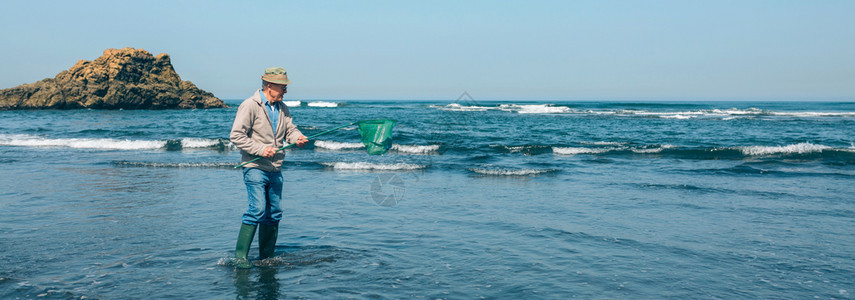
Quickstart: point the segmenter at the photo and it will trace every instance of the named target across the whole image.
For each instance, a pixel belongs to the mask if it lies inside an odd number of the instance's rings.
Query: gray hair
[[[267,88],[269,84],[269,82],[262,80],[262,91],[265,91]]]

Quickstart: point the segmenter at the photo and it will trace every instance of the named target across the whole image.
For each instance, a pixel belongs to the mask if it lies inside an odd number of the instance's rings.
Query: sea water
[[[112,299],[117,298],[381,298],[743,298],[852,299],[855,282],[855,104],[809,102],[584,102],[466,101],[291,101],[288,105],[298,127],[306,136],[362,119],[396,118],[393,148],[383,156],[367,156],[355,128],[345,128],[319,138],[304,148],[286,150],[284,212],[274,259],[258,260],[256,243],[251,250],[254,268],[235,270],[232,257],[246,195],[239,171],[233,168],[241,157],[227,137],[240,100],[228,101],[232,108],[204,110],[78,110],[0,111],[0,294],[0,298]]]

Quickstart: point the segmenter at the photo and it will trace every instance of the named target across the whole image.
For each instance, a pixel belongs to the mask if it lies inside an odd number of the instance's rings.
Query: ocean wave
[[[855,117],[855,112],[770,112],[770,115],[778,116],[801,117]]]
[[[538,145],[533,145],[510,146],[506,145],[490,145],[490,147],[498,150],[504,153],[521,153],[525,155],[534,155],[543,154],[551,152],[552,147],[547,145]]]
[[[109,139],[100,138],[96,139],[84,138],[64,138],[54,139],[28,135],[22,135],[0,135],[0,145],[11,146],[38,147],[62,147],[84,149],[126,150],[143,150],[160,149],[166,147],[167,141],[149,140],[131,140]]]
[[[206,148],[217,147],[223,145],[224,141],[220,139],[215,139],[193,138],[184,138],[180,140],[182,148]]]
[[[498,109],[504,111],[514,112],[522,114],[546,114],[569,113],[573,111],[569,107],[561,106],[555,106],[551,104],[527,105],[507,104],[499,105]]]
[[[720,118],[724,120],[732,120],[738,118],[750,118],[760,116],[794,117],[799,118],[822,117],[855,117],[855,112],[831,112],[809,111],[794,112],[780,111],[771,111],[753,107],[749,108],[706,109],[674,111],[659,111],[639,109],[601,109],[578,110],[565,106],[550,104],[500,104],[496,106],[462,105],[455,102],[447,105],[431,105],[430,107],[448,111],[490,111],[494,110],[526,114],[572,114],[595,115],[611,115],[629,117],[635,116],[640,117],[685,120],[699,118]]]
[[[314,102],[310,102],[306,105],[309,107],[316,107],[329,108],[333,108],[338,107],[341,103],[334,102],[316,101]]]
[[[426,154],[435,152],[439,149],[440,145],[408,145],[392,144],[391,150],[397,152],[415,154]],[[314,145],[318,148],[333,150],[340,150],[363,149],[366,147],[361,143],[353,143],[329,141],[317,140]]]
[[[595,142],[580,142],[580,144],[597,145],[605,145],[618,146],[626,144],[627,143],[619,142],[602,141],[599,141]]]
[[[568,107],[562,106],[556,106],[552,104],[527,104],[523,105],[515,104],[503,104],[496,106],[463,105],[456,103],[452,103],[444,106],[436,105],[431,105],[430,107],[448,111],[482,111],[495,110],[525,114],[555,114],[576,112]]]
[[[636,147],[630,148],[631,151],[635,153],[646,154],[659,153],[666,149],[676,148],[676,146],[670,145],[660,145],[662,146],[646,147]]]
[[[316,148],[320,148],[334,150],[360,149],[366,147],[361,143],[355,143],[339,142],[331,141],[317,140],[313,143]]]
[[[674,115],[661,115],[660,118],[669,119],[680,119],[682,120],[695,118],[698,116],[692,115],[685,115],[678,114]]]
[[[157,162],[144,162],[122,161],[113,161],[112,164],[116,166],[125,167],[138,167],[161,168],[229,168],[233,168],[238,163],[230,162],[185,162],[179,163]]]
[[[230,141],[222,139],[190,138],[186,138],[171,140],[136,140],[120,139],[98,138],[50,138],[21,134],[13,135],[0,135],[0,145],[9,146],[36,147],[57,147],[81,149],[124,150],[154,150],[158,149],[175,150],[201,148],[207,148],[230,149],[234,148]]]
[[[613,150],[612,148],[596,148],[574,147],[552,147],[553,153],[561,155],[566,155],[589,154],[593,154],[604,153]]]
[[[298,100],[294,101],[283,101],[283,105],[284,104],[288,107],[300,107],[302,104],[302,102]]]
[[[744,109],[731,108],[727,109],[709,109],[682,111],[659,111],[637,110],[626,110],[604,111],[599,113],[622,115],[623,116],[632,116],[655,117],[669,119],[689,119],[702,117],[705,118],[720,118],[723,120],[730,120],[742,118],[748,118],[760,116],[768,116],[791,117],[803,118],[818,117],[855,117],[855,112],[817,112],[813,111],[795,112],[784,112],[765,110],[753,107]],[[587,112],[593,113],[591,110]]]
[[[441,110],[448,111],[486,111],[494,108],[489,107],[479,106],[466,106],[457,103],[453,103],[443,106],[436,105],[432,105],[429,107],[437,108]]]
[[[391,150],[404,153],[419,154],[426,154],[430,153],[437,152],[441,145],[403,145],[393,144]]]
[[[319,164],[338,170],[362,170],[371,171],[378,170],[383,171],[414,170],[423,169],[427,167],[423,165],[405,163],[385,164],[379,164],[367,162],[325,162]]]
[[[555,169],[523,169],[501,168],[468,168],[469,171],[479,174],[483,175],[500,176],[531,176],[549,173],[556,172],[559,170]]]
[[[834,148],[828,146],[809,143],[800,143],[784,146],[752,146],[738,147],[737,149],[741,151],[744,155],[753,156],[780,154],[797,154],[816,153],[820,153],[826,150],[830,150]]]

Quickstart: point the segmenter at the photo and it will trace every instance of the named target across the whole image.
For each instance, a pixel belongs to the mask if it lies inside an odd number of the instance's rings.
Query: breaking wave
[[[555,106],[551,104],[529,105],[503,104],[499,105],[498,109],[504,111],[514,112],[522,114],[546,114],[569,113],[574,112],[569,107],[561,106]]]
[[[283,101],[283,105],[284,104],[288,107],[300,107],[302,104],[302,102],[298,100],[296,101]]]
[[[466,170],[482,175],[499,176],[533,176],[537,175],[551,173],[559,171],[555,169],[524,169],[502,168],[470,168]]]
[[[425,165],[403,163],[387,164],[379,164],[367,162],[322,162],[321,165],[338,170],[354,170],[377,171],[387,171],[410,170],[426,169]]]
[[[427,154],[434,153],[438,151],[441,145],[402,145],[394,144],[391,149],[391,150],[404,153],[417,154]]]
[[[855,153],[855,147],[849,148],[835,148],[830,146],[807,143],[800,143],[791,145],[777,146],[747,146],[704,148],[688,148],[671,145],[623,146],[605,148],[571,147],[552,147],[552,153],[558,155],[572,156],[582,154],[602,154],[606,153],[618,155],[627,154],[650,154],[667,153],[670,155],[681,157],[702,159],[707,158],[731,158],[738,159],[744,157],[764,156],[775,155],[797,155],[820,154],[828,151],[832,156],[836,153]]]
[[[163,149],[172,151],[186,149],[234,149],[230,141],[223,139],[189,138],[176,139],[172,140],[141,140],[98,138],[48,138],[37,136],[21,134],[13,135],[0,135],[0,145],[7,146],[38,147],[56,147],[82,149],[125,150],[152,150]]]
[[[452,103],[444,106],[438,105],[431,105],[430,107],[436,108],[440,110],[449,111],[486,111],[494,108],[489,107],[479,106],[471,106],[463,105],[456,103]]]
[[[330,108],[334,108],[340,106],[341,103],[333,102],[316,101],[314,102],[310,102],[306,105],[309,107],[315,107]]]
[[[149,162],[118,161],[113,161],[112,164],[116,166],[123,167],[138,167],[161,168],[222,168],[233,169],[237,163],[231,162],[212,162],[180,163]]]
[[[757,156],[779,154],[797,154],[816,153],[820,153],[826,150],[834,149],[828,146],[809,143],[801,143],[785,146],[755,146],[737,147],[744,154],[750,156]]]
[[[313,145],[317,148],[337,150],[360,149],[366,147],[361,143],[354,143],[340,142],[320,140],[316,140]]]
[[[430,154],[438,151],[440,145],[405,145],[393,144],[390,150],[402,153],[415,154]],[[364,144],[360,143],[337,142],[333,141],[316,140],[314,145],[318,148],[333,150],[342,150],[363,149],[365,148]]]
[[[574,147],[552,147],[553,153],[561,155],[566,155],[589,154],[595,154],[607,152],[613,149],[609,148],[596,148]]]
[[[447,111],[503,111],[524,114],[568,114],[591,115],[609,115],[629,117],[641,117],[685,120],[699,118],[709,118],[727,120],[749,117],[765,116],[805,118],[820,117],[855,117],[855,112],[789,111],[775,111],[752,108],[707,109],[676,111],[655,111],[640,109],[595,109],[581,110],[554,104],[501,104],[493,106],[471,105],[462,105],[457,102],[445,105],[433,105],[429,107]]]
[[[96,139],[86,138],[62,138],[56,139],[27,135],[0,135],[0,145],[9,146],[40,147],[62,147],[84,149],[130,150],[144,150],[165,148],[168,141],[148,140],[130,140],[110,139],[100,138]]]

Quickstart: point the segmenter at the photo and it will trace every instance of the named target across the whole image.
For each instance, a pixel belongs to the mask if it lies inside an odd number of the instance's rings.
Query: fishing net
[[[386,153],[392,147],[392,130],[396,122],[395,120],[383,119],[377,119],[375,120],[364,120],[357,123],[362,142],[363,142],[369,155],[378,155]]]

